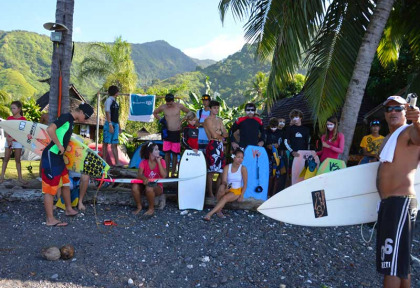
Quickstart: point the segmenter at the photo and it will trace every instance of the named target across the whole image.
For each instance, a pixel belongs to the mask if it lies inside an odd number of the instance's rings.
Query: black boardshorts
[[[385,275],[396,276],[400,278],[407,279],[409,274],[411,274],[411,247],[417,213],[417,201],[415,197],[411,196],[392,196],[381,201],[379,206],[377,228],[376,259],[377,272]]]

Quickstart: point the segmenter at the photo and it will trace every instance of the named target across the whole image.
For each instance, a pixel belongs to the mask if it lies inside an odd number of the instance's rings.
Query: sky
[[[130,43],[138,44],[158,40],[164,40],[193,58],[220,60],[240,50],[245,42],[243,38],[244,33],[243,26],[245,22],[235,21],[230,9],[223,25],[221,21],[218,6],[220,0],[91,0],[75,0],[73,27],[73,42],[113,42],[118,35]],[[0,0],[0,10],[2,14],[0,18],[0,31],[25,30],[49,36],[50,32],[44,29],[43,24],[47,22],[55,22],[56,0]]]

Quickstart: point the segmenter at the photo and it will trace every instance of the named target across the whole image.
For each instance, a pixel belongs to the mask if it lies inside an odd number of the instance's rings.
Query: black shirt
[[[240,140],[238,144],[241,148],[245,148],[249,145],[257,146],[260,141],[264,141],[265,136],[262,120],[258,117],[251,117],[245,116],[237,119],[230,129],[230,138],[232,142],[237,142],[233,135],[239,128],[240,132]]]
[[[291,149],[296,152],[299,150],[308,150],[309,138],[309,128],[304,126],[296,126],[295,125],[287,127],[286,132],[286,136],[287,142]]]

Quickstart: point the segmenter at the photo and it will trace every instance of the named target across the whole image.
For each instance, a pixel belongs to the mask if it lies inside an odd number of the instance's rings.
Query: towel
[[[406,128],[410,126],[411,125],[405,124],[392,133],[382,150],[380,154],[380,161],[383,162],[388,162],[392,163],[394,156],[394,154],[398,138],[401,132],[405,130]]]
[[[144,122],[153,122],[154,118],[152,112],[153,114],[155,103],[155,95],[146,95],[130,94],[130,105],[129,116],[128,120]]]

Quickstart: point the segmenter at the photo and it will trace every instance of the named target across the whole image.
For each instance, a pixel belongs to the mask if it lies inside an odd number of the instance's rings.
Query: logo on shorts
[[[389,255],[392,254],[393,250],[393,245],[392,247],[393,241],[391,238],[386,238],[384,245],[381,246],[381,260],[384,261],[385,259],[385,255]],[[385,266],[383,265],[390,262],[382,262],[382,266]],[[381,267],[384,268],[390,268],[388,267]]]

